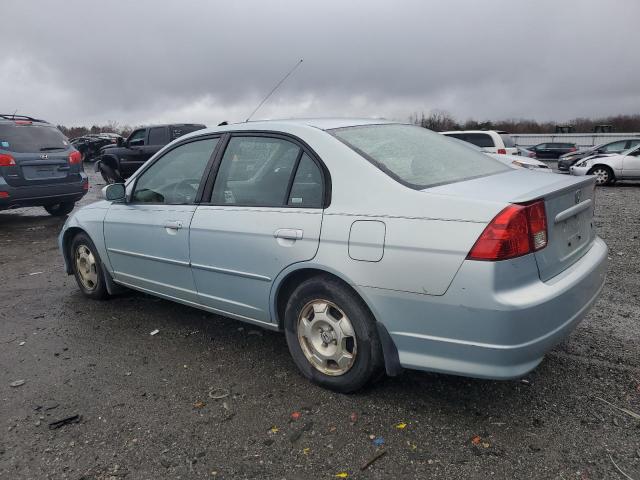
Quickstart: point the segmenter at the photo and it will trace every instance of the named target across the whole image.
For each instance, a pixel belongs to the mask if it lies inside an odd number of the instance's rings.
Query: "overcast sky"
[[[260,111],[255,118],[327,116],[375,116],[405,120],[414,112],[446,110],[459,119],[534,118],[540,120],[565,120],[577,117],[640,112],[640,0],[476,0],[439,2],[388,0],[257,1],[69,0],[1,0],[0,17],[2,32],[0,63],[0,110],[39,116],[67,126],[115,121],[135,125],[168,121],[197,122],[214,125],[223,120],[243,121],[268,91],[302,57],[305,62]]]

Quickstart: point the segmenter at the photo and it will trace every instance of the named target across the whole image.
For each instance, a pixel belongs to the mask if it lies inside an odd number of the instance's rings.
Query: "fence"
[[[560,142],[565,142],[574,143],[580,148],[584,148],[625,138],[634,137],[640,137],[640,132],[635,132],[631,133],[579,133],[557,134],[510,134],[516,145],[526,147],[536,145],[541,143]]]

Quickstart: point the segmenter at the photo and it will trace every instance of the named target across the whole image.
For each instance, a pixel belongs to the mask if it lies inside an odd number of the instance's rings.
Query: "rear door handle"
[[[299,240],[303,238],[303,230],[297,229],[279,229],[274,232],[274,237],[276,238],[292,240]]]
[[[167,221],[164,223],[164,227],[168,229],[170,229],[177,230],[182,228],[183,227],[183,223],[180,221]]]

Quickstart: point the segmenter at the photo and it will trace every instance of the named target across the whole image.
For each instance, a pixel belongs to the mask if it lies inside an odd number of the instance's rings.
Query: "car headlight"
[[[512,164],[517,166],[520,167],[528,169],[532,169],[537,168],[533,165],[527,164],[517,160],[513,160],[515,161],[512,161]]]
[[[578,163],[575,165],[578,167],[586,167],[588,162],[587,161],[583,161]]]

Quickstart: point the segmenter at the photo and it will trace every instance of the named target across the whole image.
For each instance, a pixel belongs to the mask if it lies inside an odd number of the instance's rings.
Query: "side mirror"
[[[117,137],[116,143],[118,147],[122,147],[124,144],[124,139],[121,137]]]
[[[117,183],[113,184],[109,184],[102,189],[102,193],[104,198],[109,201],[124,201],[126,196],[126,192],[125,185],[121,183]]]

